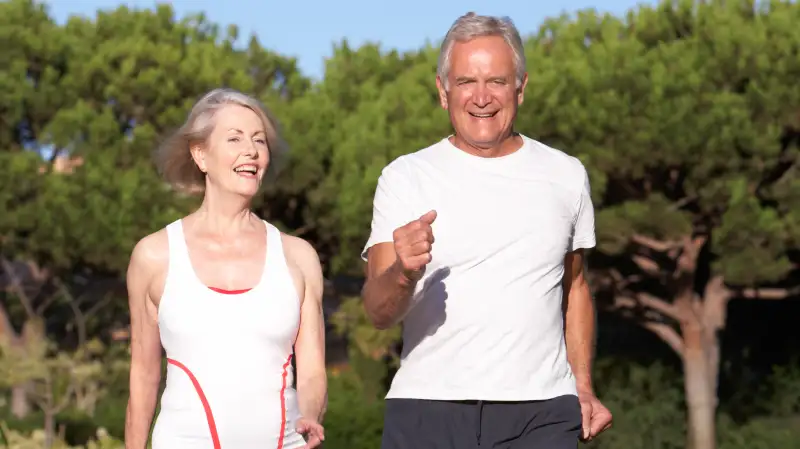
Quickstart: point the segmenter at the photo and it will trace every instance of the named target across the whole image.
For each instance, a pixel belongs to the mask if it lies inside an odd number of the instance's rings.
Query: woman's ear
[[[195,163],[201,172],[207,173],[207,170],[205,162],[205,152],[200,144],[194,144],[190,146],[190,152],[193,159]]]

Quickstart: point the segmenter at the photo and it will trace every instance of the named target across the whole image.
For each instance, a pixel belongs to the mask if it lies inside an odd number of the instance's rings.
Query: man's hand
[[[612,414],[597,398],[592,392],[586,391],[579,391],[578,394],[582,416],[582,434],[581,439],[586,442],[590,441],[595,437],[612,426]]]
[[[411,282],[415,282],[421,278],[424,273],[426,265],[430,262],[432,258],[430,253],[434,239],[431,225],[437,217],[436,211],[431,210],[419,218],[395,230],[393,234],[394,246],[397,257],[397,262],[402,270],[405,277]]]

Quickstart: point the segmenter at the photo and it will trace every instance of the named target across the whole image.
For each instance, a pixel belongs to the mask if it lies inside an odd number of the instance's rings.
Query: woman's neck
[[[228,193],[221,193],[212,189],[207,189],[202,204],[194,215],[206,232],[218,235],[236,234],[247,226],[252,226],[254,215],[250,210],[250,200],[239,195]]]

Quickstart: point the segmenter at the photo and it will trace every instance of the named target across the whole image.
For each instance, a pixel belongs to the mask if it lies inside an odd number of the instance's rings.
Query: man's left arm
[[[592,361],[594,355],[595,343],[596,314],[594,304],[585,274],[584,265],[584,249],[578,249],[567,254],[564,263],[564,278],[563,283],[564,295],[565,337],[568,359],[576,380],[576,385],[579,392],[594,394],[591,375]]]
[[[582,440],[589,441],[612,425],[612,414],[598,399],[595,394],[591,377],[592,360],[594,355],[596,319],[595,307],[585,274],[584,252],[581,248],[567,254],[565,258],[564,294],[565,336],[568,360],[574,374],[581,408],[583,428]]]
[[[588,175],[582,164],[579,179],[581,186],[576,206],[576,216],[569,249],[564,260],[563,297],[565,336],[568,360],[575,377],[583,420],[583,439],[588,441],[611,426],[612,417],[607,408],[600,403],[595,394],[592,379],[592,364],[595,348],[596,310],[586,275],[584,250],[595,246],[594,212]]]

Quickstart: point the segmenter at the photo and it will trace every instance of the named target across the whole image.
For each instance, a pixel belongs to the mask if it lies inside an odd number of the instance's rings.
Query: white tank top
[[[158,312],[159,334],[168,360],[166,382],[152,438],[152,449],[243,449],[262,448],[290,449],[304,445],[303,439],[294,429],[299,415],[291,365],[291,359],[300,321],[300,300],[286,263],[279,230],[267,222],[266,264],[260,280],[255,287],[242,293],[226,294],[211,289],[199,280],[191,264],[182,227],[182,220],[167,225],[169,245],[169,263],[166,281]]]

